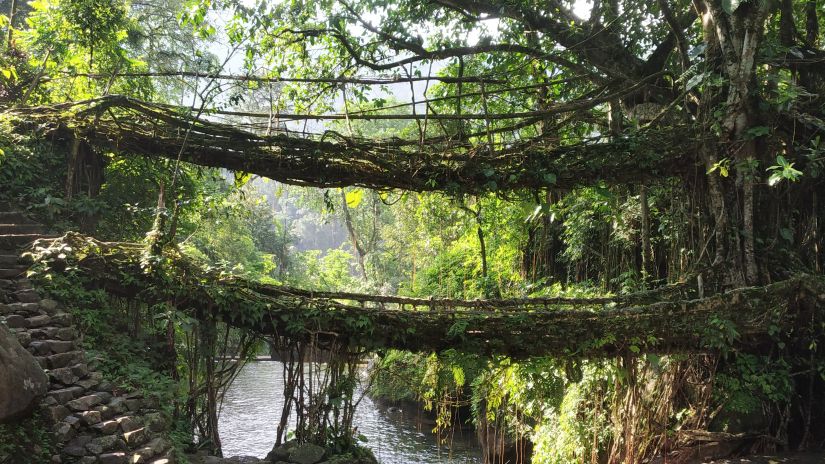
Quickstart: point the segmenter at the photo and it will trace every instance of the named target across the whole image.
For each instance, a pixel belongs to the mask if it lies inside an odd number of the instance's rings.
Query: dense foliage
[[[181,154],[135,157],[58,137],[46,141],[7,116],[0,123],[0,200],[25,206],[56,230],[80,229],[111,241],[167,240],[208,270],[313,290],[343,290],[407,296],[472,298],[622,294],[687,281],[699,296],[785,279],[799,272],[821,273],[823,121],[825,16],[822,1],[597,1],[593,2],[465,0],[424,2],[409,0],[194,1],[37,0],[0,23],[9,32],[0,59],[0,98],[5,106],[49,104],[117,94],[176,106],[178,113],[225,121],[260,135],[340,138],[355,147],[366,138],[426,156],[488,157],[533,143],[547,153],[558,147],[581,147],[582,155],[561,168],[598,174],[557,187],[567,170],[529,172],[542,186],[515,190],[491,168],[479,178],[459,180],[424,193],[356,188],[309,189],[180,162]],[[469,408],[486,449],[513,448],[523,455],[524,439],[531,441],[533,462],[554,463],[589,460],[637,461],[689,443],[694,430],[757,432],[771,437],[762,446],[811,446],[812,419],[824,405],[809,396],[825,379],[822,363],[779,346],[746,355],[735,350],[738,333],[728,320],[718,319],[719,340],[713,355],[662,358],[652,355],[601,360],[538,358],[520,362],[455,353],[380,352],[372,390],[377,396],[423,402],[438,414],[440,432],[451,425],[456,410]],[[604,173],[587,163],[590,143],[620,142],[639,151],[628,172]],[[157,319],[154,334],[177,333],[177,359],[158,362],[208,366],[181,354],[194,345],[184,334],[192,320],[173,313]],[[107,310],[82,312],[91,347],[113,345],[101,328],[110,303],[77,306]],[[119,378],[155,379],[146,366],[131,363]],[[680,137],[666,150],[657,146],[659,130]],[[335,113],[335,121],[309,122],[300,115]],[[132,359],[133,346],[108,355]],[[502,445],[486,446],[490,435]]]

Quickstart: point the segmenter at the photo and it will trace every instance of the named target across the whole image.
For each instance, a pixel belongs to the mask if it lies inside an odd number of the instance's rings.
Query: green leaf
[[[746,135],[746,139],[752,139],[767,135],[770,133],[770,128],[766,126],[757,126],[751,128],[747,130]]]
[[[242,172],[234,172],[234,184],[235,188],[239,189],[245,186],[249,181],[252,177],[250,173]]]
[[[362,189],[357,189],[346,193],[345,197],[346,199],[346,203],[349,208],[356,208],[362,203],[364,193]]]
[[[793,232],[791,229],[785,228],[781,228],[779,231],[781,237],[785,239],[787,241],[791,243],[793,243]]]

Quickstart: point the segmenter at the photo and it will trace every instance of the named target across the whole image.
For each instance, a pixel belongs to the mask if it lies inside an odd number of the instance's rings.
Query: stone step
[[[124,454],[124,460],[120,462],[126,463],[125,456],[126,444],[117,436],[104,435],[92,439],[89,444],[86,445],[86,449],[95,455],[99,456],[98,461],[90,461],[99,463],[110,462],[117,462],[119,461],[106,461],[103,459],[104,453],[110,453],[115,452]]]
[[[17,315],[25,317],[40,315],[42,312],[40,305],[37,303],[27,303],[20,302],[16,303],[0,304],[0,316]]]
[[[120,416],[115,418],[119,425],[123,433],[128,433],[143,428],[143,418],[139,416],[126,415],[124,416]]]
[[[28,321],[25,317],[15,314],[11,314],[6,316],[2,316],[7,327],[11,329],[25,329],[29,328]]]
[[[48,370],[47,375],[52,382],[65,387],[71,386],[80,380],[87,377],[89,373],[88,366],[84,363],[80,363],[67,367],[52,369]],[[75,404],[80,405],[81,401]]]
[[[54,369],[66,367],[84,362],[84,356],[82,351],[69,351],[71,352],[59,353],[47,356],[47,362],[50,369]]]
[[[0,236],[0,250],[10,250],[8,251],[19,250],[24,248],[36,240],[45,237],[41,234],[4,234]]]
[[[23,223],[14,223],[10,224],[0,223],[0,234],[42,234],[46,231],[45,227],[39,224],[31,223],[27,224]]]
[[[49,391],[46,395],[48,397],[53,397],[58,404],[64,404],[72,400],[81,396],[85,391],[80,387],[74,386],[56,390]]]
[[[18,277],[23,276],[28,269],[28,266],[24,265],[17,265],[15,266],[0,266],[0,279],[13,279]]]
[[[131,462],[149,462],[152,458],[161,456],[169,447],[168,443],[162,438],[156,438],[151,440],[139,449],[135,450],[132,455]]]
[[[17,291],[12,293],[13,298],[22,303],[38,303],[41,299],[38,293],[34,290],[23,290]]]
[[[98,460],[99,464],[126,464],[129,462],[126,452],[115,452],[113,453],[107,453],[99,455]]]
[[[20,264],[22,259],[18,254],[0,254],[0,267],[6,267],[10,265],[13,266]]]
[[[134,449],[139,447],[147,443],[151,438],[149,432],[146,428],[141,427],[132,431],[123,433],[123,438],[126,443],[130,448]]]
[[[0,223],[16,223],[31,224],[36,223],[30,219],[28,213],[22,211],[16,210],[4,210],[0,212]]]

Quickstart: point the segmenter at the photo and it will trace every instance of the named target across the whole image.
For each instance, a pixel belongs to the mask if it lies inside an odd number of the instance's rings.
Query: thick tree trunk
[[[756,57],[769,7],[768,2],[741,3],[732,12],[725,12],[720,0],[706,0],[696,6],[702,14],[707,55],[706,62],[719,63],[718,68],[708,70],[718,72],[727,78],[726,94],[723,108],[725,112],[720,121],[721,130],[720,146],[724,147],[721,161],[715,153],[709,152],[705,158],[709,168],[709,188],[710,202],[716,218],[716,257],[713,263],[718,264],[726,260],[736,263],[731,277],[734,283],[741,278],[747,283],[756,283],[759,279],[755,248],[756,229],[754,219],[756,176],[758,165],[755,141],[750,131],[758,122],[757,111],[753,103],[755,95],[755,67]],[[736,185],[729,186],[731,195],[725,195],[723,182],[715,168],[720,161],[729,163],[729,168],[736,173]],[[718,111],[717,95],[711,90],[706,90],[704,108],[711,111]],[[739,224],[743,230],[733,230],[734,247],[725,247],[726,226],[732,223]],[[706,124],[713,120],[706,115]]]

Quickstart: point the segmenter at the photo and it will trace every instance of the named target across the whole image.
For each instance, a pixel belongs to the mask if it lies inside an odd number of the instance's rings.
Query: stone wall
[[[56,301],[42,298],[25,277],[28,266],[20,260],[20,251],[39,238],[48,237],[45,227],[31,220],[23,209],[0,203],[0,322],[10,330],[23,348],[31,354],[42,369],[39,373],[42,384],[38,390],[38,408],[51,426],[57,446],[57,452],[51,458],[51,464],[81,464],[167,464],[174,461],[170,442],[165,438],[166,423],[155,400],[143,397],[140,393],[123,391],[98,371],[81,347],[80,334],[71,315]],[[12,456],[12,464],[41,464],[29,456]],[[11,359],[11,354],[0,352],[0,356]]]
[[[58,302],[41,298],[28,280],[21,278],[7,278],[0,281],[0,315],[0,322],[6,325],[20,343],[42,367],[48,378],[48,390],[39,400],[39,409],[47,415],[59,445],[58,453],[51,457],[51,463],[114,464],[166,464],[174,462],[169,442],[165,437],[166,424],[156,400],[143,397],[139,392],[123,392],[95,368],[95,362],[89,360],[80,346],[79,334],[71,314],[65,312]],[[20,456],[20,463],[30,462]]]

